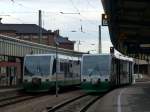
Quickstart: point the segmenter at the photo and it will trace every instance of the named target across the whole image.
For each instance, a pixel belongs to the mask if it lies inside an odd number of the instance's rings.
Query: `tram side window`
[[[120,60],[120,74],[123,74],[123,62],[124,61]]]
[[[122,74],[124,75],[128,74],[128,70],[129,72],[128,67],[128,63],[125,61],[123,61],[122,64]]]
[[[115,76],[117,73],[117,61],[118,60],[114,59],[112,61],[112,71]]]
[[[69,67],[69,64],[66,62],[60,62],[60,72],[63,72],[68,71]]]
[[[80,64],[80,60],[78,60],[76,64],[79,65]]]
[[[53,64],[52,74],[56,73],[56,59],[54,59]]]
[[[64,67],[65,63],[61,62],[60,63],[60,72],[63,72],[64,71]]]
[[[111,71],[112,72],[114,72],[114,62],[115,62],[113,58],[112,60]]]
[[[70,63],[70,67],[72,67],[72,63]]]
[[[63,73],[68,72],[69,72],[69,65],[70,67],[69,63],[64,62],[60,62],[60,72],[65,72]]]
[[[69,69],[71,65],[70,64],[70,63],[65,62],[61,62],[60,65],[60,72],[63,73],[64,73],[65,77],[68,77],[70,69],[69,71]]]

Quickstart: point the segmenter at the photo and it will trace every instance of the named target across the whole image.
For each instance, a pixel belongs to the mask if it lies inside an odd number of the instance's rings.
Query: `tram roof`
[[[72,56],[60,54],[58,54],[58,57],[63,59],[74,60],[79,60],[81,59],[77,56],[72,55]],[[56,54],[52,53],[48,54],[27,54],[26,57],[34,56],[32,57],[37,56],[37,57],[40,56],[49,56],[56,57]]]
[[[119,55],[115,54],[114,56],[114,54],[106,53],[103,53],[99,54],[83,54],[83,58],[85,56],[108,56],[116,58],[121,60],[132,61],[133,62],[134,61],[133,58],[127,57],[129,56]]]

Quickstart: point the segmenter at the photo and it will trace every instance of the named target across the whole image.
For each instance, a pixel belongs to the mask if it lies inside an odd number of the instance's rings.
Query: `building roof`
[[[38,25],[34,24],[0,24],[0,31],[14,31],[19,34],[38,34],[39,32],[40,27]],[[40,29],[42,29],[42,33],[45,34],[51,33],[46,30],[42,28]]]
[[[74,41],[67,40],[69,39],[66,37],[58,36],[57,41],[59,42],[57,43],[65,44],[63,43],[68,44],[74,44]]]
[[[0,32],[3,31],[9,32],[12,31],[18,34],[39,34],[39,28],[43,29],[42,30],[42,34],[51,34],[49,33],[54,34],[54,32],[49,31],[51,30],[47,30],[43,28],[42,28],[35,24],[4,24],[0,23]],[[61,44],[74,44],[74,41],[72,41],[68,40],[68,38],[60,36],[58,36],[58,40],[57,41]]]

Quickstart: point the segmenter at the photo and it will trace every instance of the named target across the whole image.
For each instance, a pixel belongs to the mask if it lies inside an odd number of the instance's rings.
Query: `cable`
[[[11,12],[8,11],[6,12],[0,12],[5,14],[6,13],[11,13],[15,14],[13,13],[22,14],[27,14],[32,13],[36,13],[38,12],[34,12],[22,11],[9,11]]]
[[[90,0],[87,0],[88,5],[92,7],[94,9],[96,8],[94,7],[93,7],[89,1]]]
[[[74,8],[75,10],[76,8],[76,10],[80,15],[80,11],[79,10],[75,5],[72,0],[69,0]]]
[[[17,4],[17,5],[22,7],[26,9],[27,8],[33,9],[34,8],[24,6],[23,4],[16,2],[16,0],[11,0],[12,3]]]
[[[16,1],[12,0],[10,1],[14,3]]]
[[[79,10],[75,5],[72,0],[69,0],[74,8],[75,10],[76,8],[76,10],[79,14],[79,16],[85,20],[87,20],[88,22],[89,23],[93,25],[94,25],[93,22],[90,21],[85,17],[83,16]]]

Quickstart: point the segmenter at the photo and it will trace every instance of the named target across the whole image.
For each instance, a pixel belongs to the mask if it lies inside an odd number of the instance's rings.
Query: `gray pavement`
[[[88,111],[89,112],[150,112],[150,82],[140,82],[133,85],[127,87],[116,89],[107,94],[93,105],[92,105]]]
[[[8,92],[21,90],[23,88],[2,88],[4,89],[0,89],[0,93]]]

